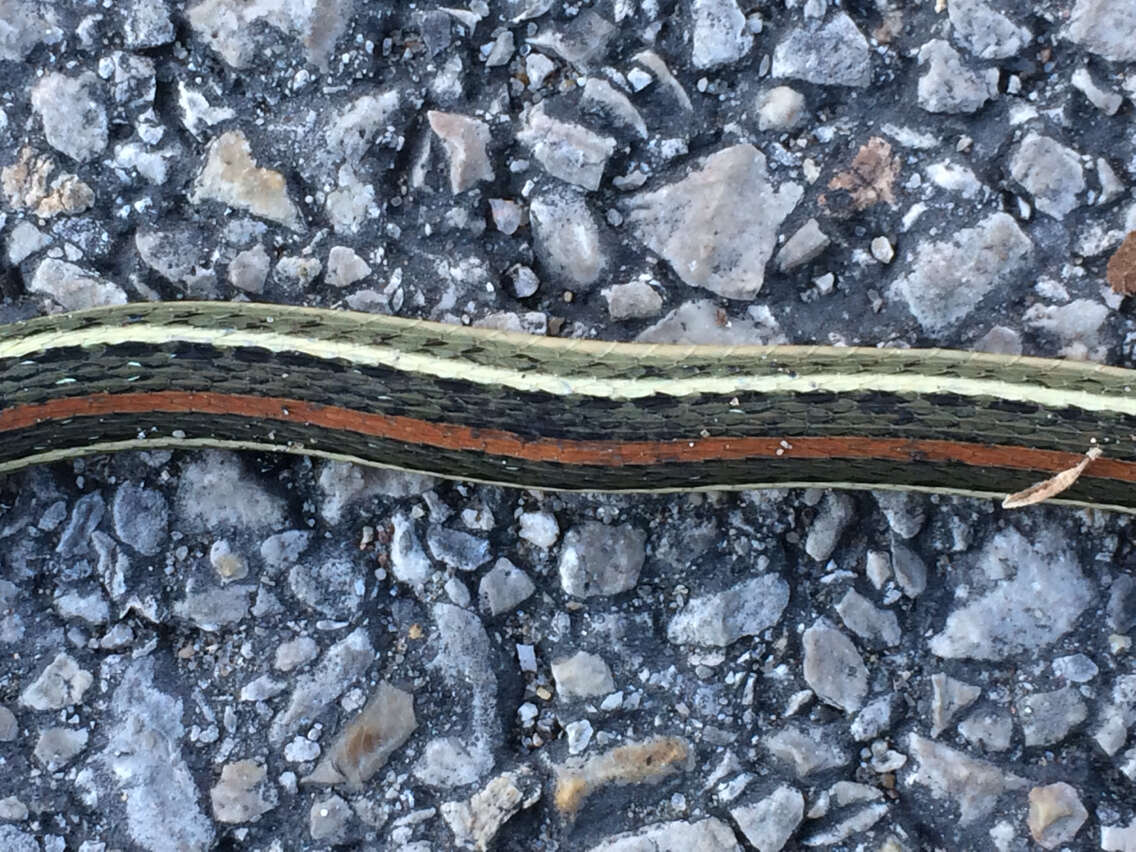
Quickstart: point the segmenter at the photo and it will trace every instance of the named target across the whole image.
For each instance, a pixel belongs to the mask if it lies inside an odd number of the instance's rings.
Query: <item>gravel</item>
[[[1013,512],[962,496],[801,490],[615,496],[517,491],[292,456],[160,450],[58,463],[0,478],[0,821],[0,848],[17,852],[321,848],[557,850],[1018,849],[1136,849],[1136,722],[1134,533],[1125,516],[1041,506]],[[891,4],[485,0],[439,6],[352,1],[0,0],[0,241],[9,268],[0,285],[0,323],[61,310],[157,299],[230,299],[332,306],[584,340],[723,345],[767,343],[954,348],[1131,365],[1136,339],[1130,302],[1107,288],[1105,267],[1136,222],[1133,199],[1136,8],[1129,0]]]

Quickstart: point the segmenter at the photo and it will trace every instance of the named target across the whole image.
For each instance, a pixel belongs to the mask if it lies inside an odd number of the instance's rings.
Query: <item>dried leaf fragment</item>
[[[1021,491],[1008,495],[1001,505],[1008,509],[1025,507],[1041,503],[1058,495],[1073,485],[1091,462],[1101,456],[1103,450],[1098,446],[1093,446],[1079,463],[1072,467],[1059,473],[1048,479],[1033,485]]]
[[[1130,295],[1136,292],[1136,230],[1128,233],[1124,240],[1111,257],[1106,268],[1106,278],[1112,290],[1120,295]]]
[[[892,156],[892,146],[882,137],[871,137],[856,153],[848,170],[837,174],[829,181],[828,188],[834,190],[845,190],[849,193],[853,207],[857,210],[863,210],[880,202],[895,203],[893,187],[900,170],[900,159]]]

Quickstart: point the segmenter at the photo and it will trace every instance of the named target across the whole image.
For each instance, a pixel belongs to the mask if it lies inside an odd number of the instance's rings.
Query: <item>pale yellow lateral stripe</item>
[[[19,459],[0,463],[0,475],[29,466],[59,462],[90,455],[132,450],[141,451],[159,449],[184,450],[219,449],[279,453],[312,456],[384,469],[400,470],[418,474],[422,472],[341,453],[306,446],[201,438],[193,439],[154,435],[150,437],[97,443],[81,447],[31,453]],[[981,499],[1002,498],[1004,493],[957,488],[844,482],[802,481],[766,483],[758,482],[727,486],[685,486],[674,488],[651,488],[647,482],[642,488],[622,489],[620,493],[674,493],[761,490],[780,490],[814,488],[866,491],[906,491]],[[1055,498],[1045,501],[1050,504],[1136,515],[1136,507]],[[460,477],[431,473],[426,475],[444,479],[478,482],[499,487],[516,488],[518,484],[506,477],[501,479]],[[590,489],[558,489],[556,491],[592,493]]]
[[[0,357],[22,358],[42,350],[68,346],[110,345],[128,342],[167,344],[174,340],[229,348],[258,347],[274,352],[299,352],[315,357],[337,359],[364,366],[393,368],[401,371],[523,391],[537,391],[562,396],[575,395],[607,399],[636,399],[658,394],[679,397],[697,394],[729,396],[744,392],[767,393],[798,393],[816,391],[839,393],[866,391],[916,395],[941,393],[1032,403],[1053,409],[1074,407],[1093,412],[1106,412],[1136,416],[1136,395],[1124,397],[1081,390],[1050,388],[993,379],[862,372],[850,373],[835,372],[797,376],[781,373],[719,377],[616,379],[558,376],[546,373],[483,365],[356,342],[317,340],[292,334],[258,330],[231,330],[172,325],[150,326],[139,324],[122,328],[98,327],[69,332],[48,332],[0,343]]]

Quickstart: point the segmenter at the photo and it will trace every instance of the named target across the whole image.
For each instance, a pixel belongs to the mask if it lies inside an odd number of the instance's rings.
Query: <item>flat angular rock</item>
[[[741,848],[738,844],[735,836],[727,824],[716,818],[710,817],[697,822],[675,821],[650,825],[636,831],[616,835],[591,848],[588,852],[690,852],[695,849],[701,852],[740,852]]]
[[[815,729],[807,731],[796,725],[790,725],[780,730],[772,733],[763,738],[763,743],[772,755],[790,765],[798,778],[803,778],[815,772],[846,765],[850,757],[843,749],[828,740],[820,730]]]
[[[1033,787],[1029,794],[1029,811],[1027,822],[1032,838],[1042,847],[1049,850],[1071,843],[1088,817],[1088,813],[1081,801],[1075,788],[1065,782],[1058,782],[1050,785]]]
[[[586,289],[597,282],[608,261],[603,249],[600,229],[583,196],[577,192],[565,190],[553,190],[534,198],[530,206],[530,213],[538,257],[547,271],[575,289]]]
[[[482,181],[493,181],[494,171],[485,148],[491,140],[490,130],[485,122],[465,115],[431,110],[426,114],[432,130],[443,143],[450,166],[449,175],[451,192],[455,195],[472,188]]]
[[[1031,195],[1038,210],[1056,219],[1062,219],[1080,204],[1079,196],[1086,188],[1083,169],[1076,152],[1051,138],[1037,134],[1030,134],[1019,145],[1010,162],[1011,176]]]
[[[1021,698],[1014,705],[1022,728],[1025,746],[1029,747],[1053,745],[1062,741],[1073,729],[1088,717],[1088,707],[1075,687],[1065,687],[1054,691],[1037,693]]]
[[[307,783],[336,784],[345,782],[354,789],[361,789],[387,762],[391,754],[404,744],[417,727],[412,695],[383,681],[378,686],[364,708],[347,724],[323,759],[310,776],[303,779]]]
[[[562,587],[567,594],[583,598],[618,594],[633,588],[636,583],[645,558],[646,534],[628,525],[608,526],[598,522],[587,522],[571,530],[565,535],[559,559],[559,573]]]
[[[635,237],[666,260],[685,283],[733,299],[752,299],[762,288],[765,266],[773,253],[780,224],[802,197],[802,187],[786,181],[775,191],[768,178],[765,156],[750,144],[729,147],[703,159],[687,177],[654,191],[637,193],[627,205],[627,223]]]
[[[249,142],[241,131],[233,130],[220,135],[208,146],[205,163],[195,182],[190,200],[194,205],[211,200],[246,211],[256,216],[277,222],[295,230],[302,230],[302,224],[298,209],[289,197],[285,180],[282,173],[258,166],[252,157]]]
[[[600,656],[580,651],[573,656],[554,660],[551,665],[551,669],[558,693],[562,698],[591,697],[608,694],[615,689],[610,669],[605,661]]]
[[[938,657],[1002,660],[1027,652],[1035,652],[1070,631],[1081,614],[1093,601],[1094,593],[1074,554],[1054,530],[1045,530],[1030,542],[1012,528],[996,534],[980,553],[980,564],[986,566],[988,575],[1012,570],[1012,578],[998,581],[984,594],[976,596],[972,590],[972,601],[948,615],[944,629],[930,640],[929,649]]]
[[[935,242],[925,240],[916,247],[909,272],[894,283],[890,289],[892,296],[903,301],[921,326],[929,332],[938,333],[955,326],[972,312],[983,298],[1001,284],[1011,282],[1017,273],[1026,269],[1033,245],[1012,217],[1005,213],[994,213],[973,227],[959,230],[951,238]]]
[[[915,734],[908,736],[908,754],[915,762],[904,776],[906,785],[919,784],[928,787],[935,798],[955,801],[959,809],[959,825],[967,826],[985,817],[994,810],[1000,797],[1007,792],[1024,789],[1028,784],[1026,779],[1005,772],[989,762],[969,757],[963,753]]]
[[[263,764],[253,760],[242,760],[225,764],[222,768],[220,780],[209,790],[214,817],[218,822],[234,824],[252,821],[273,808],[278,800],[274,786],[266,781],[266,770]]]
[[[782,785],[765,798],[753,804],[732,808],[729,813],[749,842],[760,852],[779,852],[790,839],[804,816],[804,798],[798,790],[788,785]]]
[[[100,91],[101,82],[94,73],[88,72],[73,78],[57,72],[50,72],[39,79],[31,91],[31,106],[41,118],[47,142],[58,151],[79,162],[91,160],[105,150],[108,140],[107,118]]]
[[[485,788],[475,793],[467,801],[447,802],[440,807],[442,816],[453,832],[455,843],[462,848],[485,850],[491,848],[494,839],[502,826],[521,809],[531,807],[541,796],[540,779],[530,767],[523,767],[515,771],[504,773],[492,779]]]
[[[548,114],[543,101],[526,113],[525,127],[517,135],[517,139],[532,149],[533,154],[549,174],[564,181],[593,191],[599,188],[607,161],[615,149],[615,140],[598,134],[580,125],[559,120]]]
[[[868,689],[868,674],[859,652],[845,634],[823,619],[818,619],[804,634],[802,638],[804,653],[803,668],[805,680],[820,699],[850,713],[858,712]]]
[[[924,69],[918,81],[918,100],[921,108],[932,113],[974,113],[988,101],[997,97],[999,73],[997,69],[973,70],[964,65],[960,56],[946,41],[935,39],[923,44],[918,55],[919,63]]]
[[[721,647],[726,647],[744,636],[755,636],[778,622],[789,600],[789,585],[776,573],[765,573],[716,594],[693,598],[670,622],[667,629],[667,638],[671,643]]]
[[[691,5],[692,25],[692,62],[695,68],[706,69],[740,60],[752,48],[753,37],[746,28],[746,20],[735,0],[693,0]]]
[[[791,30],[773,51],[772,76],[797,79],[820,85],[835,85],[855,87],[867,87],[871,81],[870,47],[867,41],[848,15],[841,11],[832,14],[825,23],[813,23]]]
[[[20,697],[20,705],[36,710],[56,710],[82,702],[84,695],[93,682],[93,676],[81,668],[76,660],[67,654],[60,652],[45,668],[36,679],[23,692]]]
[[[1136,60],[1136,41],[1131,37],[1136,30],[1136,8],[1126,0],[1077,0],[1071,12],[1065,34],[1068,38],[1104,59],[1120,62],[1131,62]]]
[[[1001,59],[1016,55],[1032,40],[1032,33],[1027,27],[1016,24],[999,10],[1000,4],[986,0],[954,0],[947,8],[955,39],[970,52],[980,59]]]

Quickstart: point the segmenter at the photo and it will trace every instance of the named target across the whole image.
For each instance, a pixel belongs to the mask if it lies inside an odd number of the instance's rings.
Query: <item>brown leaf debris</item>
[[[1130,295],[1136,292],[1136,230],[1129,233],[1108,262],[1106,272],[1106,277],[1111,288],[1115,292],[1122,295]]]
[[[872,137],[859,150],[853,159],[849,169],[834,176],[827,185],[830,190],[845,190],[850,194],[853,207],[858,211],[879,203],[896,204],[893,188],[901,167],[900,158],[892,156],[892,147],[884,138]]]

